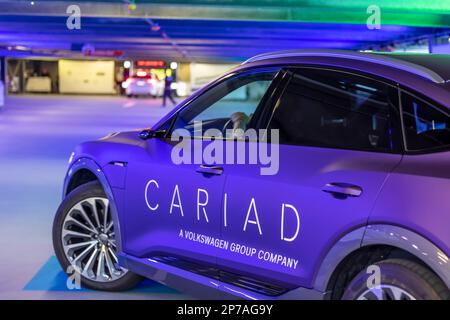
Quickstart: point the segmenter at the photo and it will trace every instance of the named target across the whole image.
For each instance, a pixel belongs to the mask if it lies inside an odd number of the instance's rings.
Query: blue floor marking
[[[67,286],[67,276],[61,268],[55,256],[51,256],[30,281],[25,286],[22,290],[29,291],[65,291],[88,292],[93,290],[84,288],[78,289],[69,289]],[[179,292],[148,279],[145,279],[135,288],[129,291],[131,292],[169,294],[178,294]]]

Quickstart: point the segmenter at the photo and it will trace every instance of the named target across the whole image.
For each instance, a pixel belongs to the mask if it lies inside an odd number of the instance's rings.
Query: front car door
[[[270,175],[261,175],[260,167],[226,165],[227,179],[225,185],[226,206],[224,211],[226,224],[222,228],[222,238],[233,243],[230,252],[220,251],[218,258],[218,267],[238,276],[226,279],[237,286],[268,295],[277,296],[298,286],[311,288],[316,271],[326,253],[335,242],[346,233],[366,224],[376,198],[388,174],[401,160],[398,116],[397,112],[398,94],[395,86],[362,76],[339,71],[310,68],[299,68],[290,70],[290,79],[284,91],[276,102],[270,119],[268,137],[272,136],[271,130],[279,130],[279,152],[278,173]],[[272,139],[272,145],[277,142]]]
[[[133,161],[128,164],[126,194],[126,213],[122,228],[125,230],[123,240],[123,250],[126,254],[172,265],[215,278],[214,269],[217,253],[224,245],[220,238],[223,194],[226,173],[220,161],[211,162],[203,157],[203,152],[209,143],[208,136],[212,129],[216,134],[232,128],[237,124],[244,128],[253,126],[253,116],[258,110],[278,73],[277,69],[264,69],[227,76],[182,108],[160,128],[171,132],[164,138],[150,138],[137,147],[132,157]],[[236,122],[236,113],[240,121]],[[187,145],[191,148],[181,149]]]

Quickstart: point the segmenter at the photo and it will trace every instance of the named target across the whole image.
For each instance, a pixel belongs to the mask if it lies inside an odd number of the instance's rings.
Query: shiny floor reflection
[[[53,216],[60,202],[63,179],[70,154],[76,145],[83,141],[99,138],[109,133],[124,130],[149,127],[170,110],[161,106],[161,99],[134,99],[106,96],[64,96],[26,95],[6,97],[6,104],[0,111],[0,253],[0,299],[101,299],[105,298],[116,299],[174,299],[186,297],[169,289],[150,292],[146,290],[137,290],[121,293],[112,293],[88,291],[76,292],[49,290],[49,286],[33,287],[37,290],[28,290],[39,271],[48,264],[49,258],[54,255],[51,240],[51,231]]]

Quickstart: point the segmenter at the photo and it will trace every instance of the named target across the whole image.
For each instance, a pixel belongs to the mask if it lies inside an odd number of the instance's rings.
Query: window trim
[[[288,81],[284,84],[284,88],[275,103],[272,104],[272,108],[270,118],[266,125],[266,129],[268,130],[278,103],[279,99],[286,89],[292,77],[293,70],[303,69],[302,70],[308,69],[323,71],[330,71],[360,77],[386,85],[395,90],[397,94],[397,105],[390,109],[394,111],[392,115],[395,122],[394,125],[397,131],[396,138],[397,148],[391,151],[373,150],[366,149],[348,148],[332,146],[306,145],[280,143],[280,145],[303,147],[323,148],[330,149],[377,153],[388,154],[403,154],[405,151],[405,145],[404,136],[402,132],[403,130],[401,109],[400,103],[401,103],[399,90],[399,84],[393,81],[387,79],[376,77],[354,70],[346,68],[335,67],[316,65],[286,65],[285,67],[286,73],[289,77]]]
[[[192,96],[165,122],[160,127],[170,121],[171,123],[169,128],[165,134],[164,139],[170,139],[173,132],[174,126],[178,117],[180,112],[187,108],[204,94],[208,91],[212,90],[224,82],[234,77],[243,76],[246,74],[259,73],[274,71],[277,71],[272,82],[263,96],[258,106],[261,112],[257,112],[258,119],[256,123],[256,130],[264,128],[264,123],[260,123],[262,118],[266,112],[270,111],[271,107],[270,105],[274,98],[278,100],[279,96],[277,94],[281,84],[283,86],[283,79],[285,79],[286,71],[283,66],[264,66],[255,68],[256,67],[242,69],[225,75],[223,77],[219,78],[202,89],[199,93]],[[229,139],[223,137],[222,141],[248,141],[233,138]],[[199,139],[201,138],[191,137],[194,139]],[[206,138],[202,136],[201,139]]]
[[[409,150],[408,147],[406,135],[406,129],[404,124],[403,109],[403,103],[402,94],[408,95],[425,103],[429,106],[446,115],[450,118],[450,113],[449,109],[443,106],[437,102],[433,100],[416,91],[406,87],[399,85],[399,103],[400,115],[402,124],[403,142],[404,155],[420,155],[438,153],[443,152],[450,151],[450,144],[445,146],[436,147],[417,150]]]

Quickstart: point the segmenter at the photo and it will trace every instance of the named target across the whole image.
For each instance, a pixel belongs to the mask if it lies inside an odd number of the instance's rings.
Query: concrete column
[[[21,78],[20,93],[25,93],[26,81],[25,73],[26,71],[26,61],[25,59],[21,59],[20,58],[19,63],[21,63]]]
[[[4,57],[0,57],[0,111],[3,107],[5,102],[6,90],[6,58]]]

